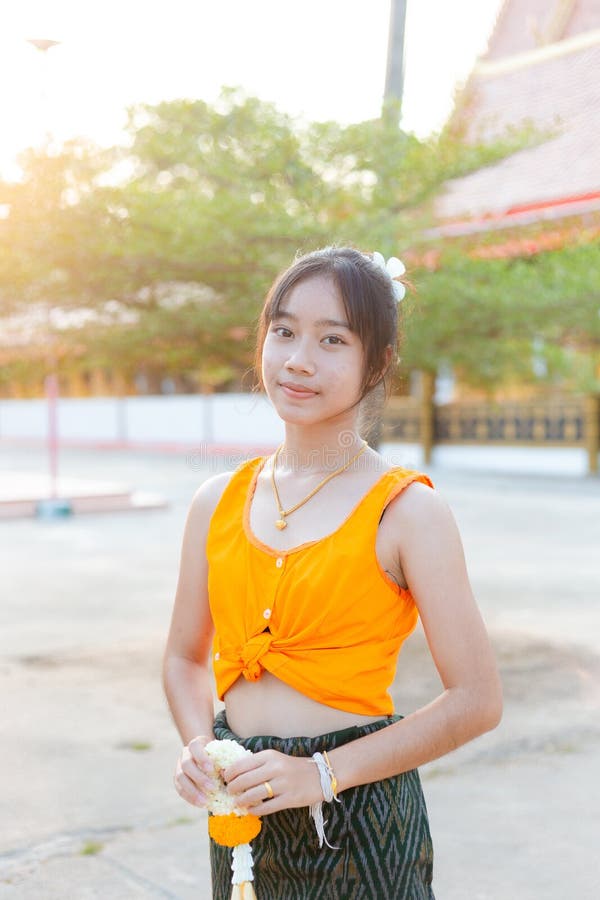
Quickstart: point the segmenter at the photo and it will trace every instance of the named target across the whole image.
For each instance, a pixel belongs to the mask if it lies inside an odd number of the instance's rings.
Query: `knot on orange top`
[[[270,650],[273,639],[273,635],[267,632],[262,633],[249,639],[242,648],[241,655],[243,666],[242,672],[247,681],[257,681],[260,677],[264,668],[261,663],[262,657]]]

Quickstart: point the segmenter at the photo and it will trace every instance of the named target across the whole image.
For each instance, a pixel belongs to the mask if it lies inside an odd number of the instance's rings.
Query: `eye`
[[[329,342],[330,342],[334,345],[339,344],[344,344],[346,343],[340,336],[336,335],[330,335],[326,337],[325,336],[324,341]]]
[[[289,337],[293,335],[290,329],[282,325],[272,326],[271,332],[275,334],[282,337]]]

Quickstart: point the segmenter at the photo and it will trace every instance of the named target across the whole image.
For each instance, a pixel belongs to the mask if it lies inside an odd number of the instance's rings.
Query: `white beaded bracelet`
[[[322,791],[325,802],[330,802],[334,800],[337,802],[341,802],[337,796],[337,782],[332,768],[326,755],[317,752],[312,755],[312,759],[317,766],[319,773]],[[330,844],[325,836],[324,827],[326,823],[323,819],[323,814],[322,807],[323,801],[320,801],[310,806],[310,813],[314,820],[317,833],[319,840],[319,847],[322,848],[324,842],[332,849],[341,849]]]

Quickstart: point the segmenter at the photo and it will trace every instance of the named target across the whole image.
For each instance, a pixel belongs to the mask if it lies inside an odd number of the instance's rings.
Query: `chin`
[[[286,424],[295,425],[310,425],[317,424],[322,421],[323,417],[319,415],[320,416],[311,415],[301,410],[296,410],[279,406],[273,404],[276,412],[281,420]]]

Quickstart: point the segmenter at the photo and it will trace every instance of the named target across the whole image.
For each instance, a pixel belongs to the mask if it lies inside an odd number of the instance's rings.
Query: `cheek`
[[[343,365],[335,367],[334,380],[347,390],[352,388],[358,391],[362,382],[363,372],[363,360],[355,357],[344,362]]]
[[[263,345],[261,356],[261,367],[263,378],[265,381],[269,378],[269,374],[278,369],[279,365],[279,361],[277,349],[267,336]]]

